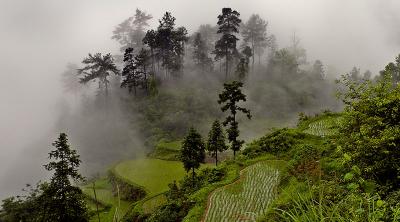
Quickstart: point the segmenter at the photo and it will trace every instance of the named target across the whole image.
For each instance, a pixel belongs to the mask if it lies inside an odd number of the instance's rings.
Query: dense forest
[[[377,74],[355,67],[347,73],[331,73],[321,60],[309,61],[298,35],[293,32],[289,46],[278,46],[279,41],[269,29],[269,22],[256,13],[244,19],[238,10],[223,7],[213,24],[202,24],[191,33],[177,22],[172,12],[166,12],[158,21],[158,27],[149,26],[154,16],[138,8],[133,15],[115,26],[110,37],[120,45],[118,54],[91,52],[77,64],[68,64],[61,78],[65,93],[72,99],[72,106],[67,104],[57,123],[58,128],[68,129],[68,134],[60,133],[44,167],[52,176],[34,185],[27,184],[22,195],[3,199],[0,210],[0,222],[27,221],[285,221],[400,221],[400,84],[400,54]]]

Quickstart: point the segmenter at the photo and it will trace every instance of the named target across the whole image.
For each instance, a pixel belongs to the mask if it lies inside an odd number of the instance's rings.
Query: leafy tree
[[[231,144],[231,148],[234,152],[234,158],[237,150],[238,152],[245,141],[242,140],[238,140],[239,133],[238,124],[236,117],[238,111],[246,114],[248,119],[252,119],[251,118],[250,110],[239,106],[236,104],[241,101],[246,101],[246,96],[242,93],[240,88],[243,87],[243,83],[238,81],[232,81],[234,82],[224,84],[224,90],[220,95],[219,93],[219,98],[218,103],[224,105],[220,108],[224,112],[228,110],[230,111],[230,114],[223,123],[224,127],[230,124],[230,126],[227,130],[228,135],[228,139]]]
[[[222,13],[218,17],[218,29],[217,33],[221,34],[220,39],[216,41],[214,53],[215,55],[215,59],[218,60],[225,57],[225,78],[227,79],[229,71],[229,63],[237,53],[237,49],[236,46],[238,39],[235,34],[239,32],[238,28],[241,21],[239,18],[240,14],[236,11],[229,8],[223,8]]]
[[[71,149],[68,143],[67,135],[65,133],[61,133],[57,141],[52,144],[56,149],[49,153],[49,158],[51,161],[45,167],[46,170],[51,171],[55,170],[48,186],[44,191],[43,195],[46,200],[44,204],[47,206],[44,219],[44,221],[58,221],[62,222],[77,221],[88,221],[88,215],[85,201],[85,197],[80,188],[72,185],[70,180],[78,181],[82,181],[83,177],[79,174],[78,169],[81,162],[79,156],[75,150]]]
[[[77,91],[81,88],[81,84],[79,83],[79,79],[77,73],[78,67],[76,64],[68,63],[66,69],[62,74],[62,80],[63,86],[65,91],[68,92],[76,94]]]
[[[296,33],[293,33],[293,35],[291,39],[291,45],[288,49],[289,51],[294,57],[298,65],[306,64],[307,63],[306,50],[300,46],[300,39],[297,35],[296,37]]]
[[[356,67],[353,67],[350,73],[349,72],[350,78],[354,81],[359,81],[361,78],[360,73],[360,69]]]
[[[363,177],[364,178],[373,180],[380,185],[384,193],[399,189],[400,185],[400,112],[400,85],[392,85],[391,76],[387,75],[376,83],[365,81],[364,82],[354,81],[350,74],[341,79],[348,89],[342,96],[343,101],[346,105],[345,110],[345,119],[340,134],[341,144],[343,151],[352,165],[359,168]]]
[[[253,54],[251,48],[248,46],[247,46],[243,49],[242,54],[243,55],[240,59],[238,64],[237,65],[236,69],[236,73],[239,79],[239,80],[243,81],[249,71],[249,66],[250,58]]]
[[[194,170],[200,167],[200,163],[203,163],[205,158],[205,146],[202,139],[201,135],[193,128],[190,128],[189,131],[182,144],[181,156],[180,160],[183,162],[184,168],[188,173],[191,169],[192,171],[192,176],[193,186],[195,181],[194,175],[195,177],[195,172]]]
[[[366,70],[363,75],[363,80],[370,80],[372,76],[372,74],[370,70]]]
[[[105,89],[106,95],[108,95],[108,86],[109,82],[108,77],[112,72],[116,75],[119,75],[119,71],[113,60],[111,54],[107,54],[103,56],[99,52],[93,55],[89,53],[88,57],[83,59],[82,63],[87,66],[83,68],[77,70],[79,75],[84,75],[80,80],[81,83],[86,83],[93,80],[98,80],[100,90],[104,85]]]
[[[400,80],[400,54],[396,57],[395,62],[391,62],[387,65],[386,66],[384,70],[380,72],[381,77],[383,77],[386,75],[390,76],[394,85],[399,84]]]
[[[225,142],[225,135],[220,123],[218,120],[215,120],[212,125],[212,129],[210,130],[206,148],[210,152],[213,157],[215,157],[216,165],[217,167],[218,163],[218,152],[222,152],[226,150],[228,148]]]
[[[251,45],[251,49],[255,52],[252,56],[252,68],[254,68],[254,54],[257,54],[260,62],[261,55],[263,54],[265,49],[268,45],[269,41],[268,42],[269,38],[267,34],[267,27],[268,23],[264,20],[257,14],[252,14],[249,19],[242,27],[241,36],[242,34],[244,43],[249,44]]]
[[[201,37],[205,44],[208,53],[213,47],[214,49],[214,45],[218,38],[217,30],[218,30],[217,26],[213,26],[209,24],[204,24],[200,25],[196,33],[198,33],[202,36]]]
[[[320,79],[320,80],[324,79],[325,73],[322,62],[320,60],[316,60],[313,65],[311,73],[312,77],[316,79]]]
[[[129,92],[131,92],[133,88],[135,96],[137,93],[137,88],[140,84],[140,78],[141,80],[140,72],[136,72],[135,58],[133,53],[133,49],[128,47],[125,51],[124,57],[123,61],[126,62],[122,72],[123,81],[122,79],[121,87],[128,87]]]
[[[137,8],[134,17],[130,17],[117,26],[113,32],[112,38],[118,41],[122,46],[120,50],[123,52],[128,48],[138,48],[142,47],[142,40],[145,35],[145,27],[149,26],[148,21],[153,17],[145,12],[144,12]]]
[[[194,47],[193,54],[193,59],[196,65],[197,66],[201,68],[202,72],[204,72],[207,66],[207,70],[211,70],[212,68],[212,59],[208,57],[207,47],[205,42],[204,42],[200,33],[196,33],[195,36],[193,43],[193,49]]]
[[[288,49],[282,49],[280,50],[275,52],[271,59],[270,59],[268,68],[272,74],[273,73],[274,73],[280,76],[286,77],[290,77],[298,73],[299,67],[298,69],[299,64],[297,63],[296,58]]]

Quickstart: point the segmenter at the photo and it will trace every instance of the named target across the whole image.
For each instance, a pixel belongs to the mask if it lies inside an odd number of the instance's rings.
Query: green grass
[[[165,141],[161,141],[156,144],[155,149],[149,156],[149,157],[158,159],[167,160],[178,160],[178,157],[181,146],[182,141],[178,140],[177,141],[167,142]]]
[[[175,180],[177,181],[183,178],[186,173],[181,162],[175,161],[168,161],[156,159],[139,159],[135,160],[131,160],[122,162],[114,167],[114,172],[120,177],[130,182],[143,186],[147,190],[149,195],[159,194],[168,190],[168,184],[173,182]]]
[[[269,165],[268,162],[260,162],[245,168],[242,172],[241,180],[229,185],[216,190],[211,194],[210,199],[209,207],[205,215],[205,221],[221,221],[225,220],[234,221],[240,221],[255,220],[258,216],[262,215],[267,207],[275,197],[276,193],[276,188],[279,183],[279,174],[277,169]]]
[[[102,178],[95,181],[95,187],[97,200],[103,205],[103,207],[99,207],[100,212],[101,210],[100,217],[101,221],[112,221],[116,211],[118,211],[118,217],[121,218],[125,215],[131,204],[130,202],[125,201],[121,200],[119,203],[118,197],[113,196],[111,185],[106,178]],[[83,192],[87,195],[91,197],[91,200],[95,198],[93,190],[93,184],[91,183],[82,188]],[[96,209],[96,203],[90,203],[89,206],[90,210],[95,211]],[[98,221],[97,214],[91,218],[91,221]],[[104,211],[104,206],[107,206],[111,206],[108,211]],[[121,208],[117,209],[118,205]]]

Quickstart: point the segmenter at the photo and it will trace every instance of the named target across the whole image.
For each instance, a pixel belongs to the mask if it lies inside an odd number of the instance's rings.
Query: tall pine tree
[[[183,163],[184,167],[184,168],[188,173],[191,169],[192,171],[192,176],[193,186],[194,184],[195,169],[199,168],[201,163],[203,163],[205,158],[205,146],[202,139],[201,135],[193,128],[190,128],[188,133],[183,142],[182,145],[181,155],[180,158]]]
[[[82,181],[83,177],[79,174],[78,169],[81,162],[79,156],[75,150],[71,149],[68,143],[67,135],[64,133],[60,133],[58,140],[53,143],[55,149],[49,153],[49,158],[51,161],[45,165],[45,169],[49,171],[55,171],[48,186],[44,191],[43,195],[45,212],[44,213],[43,221],[58,221],[63,222],[78,221],[76,222],[84,221],[88,221],[88,215],[85,201],[85,197],[80,188],[72,185],[71,180],[78,181]]]
[[[228,148],[225,142],[225,135],[220,123],[218,120],[215,120],[212,125],[212,128],[209,133],[207,144],[206,148],[215,159],[216,167],[218,164],[218,152],[222,152],[226,150]]]
[[[123,81],[122,79],[121,87],[127,87],[129,91],[129,92],[134,91],[134,95],[136,96],[137,92],[137,88],[140,84],[140,78],[141,80],[140,72],[136,72],[135,58],[133,52],[133,48],[127,48],[125,51],[124,58],[123,60],[125,64],[125,65],[122,72]]]
[[[250,110],[239,106],[236,104],[241,101],[246,101],[246,96],[242,93],[240,88],[243,87],[243,83],[238,81],[232,81],[234,82],[224,84],[224,90],[220,95],[219,93],[219,98],[218,103],[224,105],[220,108],[223,112],[230,111],[230,115],[228,115],[223,123],[224,126],[230,125],[228,129],[227,128],[228,139],[231,144],[231,148],[234,153],[234,158],[237,151],[239,151],[244,142],[243,140],[238,140],[239,133],[238,124],[236,117],[238,111],[246,114],[248,119],[252,119],[251,118]]]
[[[236,36],[237,33],[239,33],[239,26],[241,22],[239,18],[240,14],[236,11],[229,8],[223,8],[222,13],[218,17],[218,29],[217,33],[221,34],[220,39],[216,41],[214,53],[216,61],[221,59],[225,57],[225,78],[228,79],[229,68],[229,64],[237,53],[237,49],[236,47],[238,39]]]

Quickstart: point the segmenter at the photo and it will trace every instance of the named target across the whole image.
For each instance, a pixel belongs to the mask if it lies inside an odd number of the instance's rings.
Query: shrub
[[[305,134],[294,129],[282,128],[275,131],[260,138],[249,145],[250,151],[244,151],[246,152],[254,154],[254,152],[258,152],[260,150],[274,154],[277,154],[285,152],[291,149],[298,139],[305,139]]]

